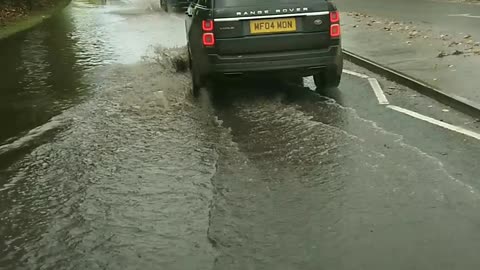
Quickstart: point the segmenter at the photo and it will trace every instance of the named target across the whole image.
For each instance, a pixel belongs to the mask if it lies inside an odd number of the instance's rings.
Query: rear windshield
[[[298,5],[309,4],[317,2],[325,2],[325,0],[215,0],[215,6],[218,7],[234,7],[257,6],[263,6],[291,4]]]

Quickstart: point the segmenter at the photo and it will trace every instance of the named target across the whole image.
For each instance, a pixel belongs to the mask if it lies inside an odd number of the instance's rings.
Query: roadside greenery
[[[23,17],[28,15],[33,12],[53,7],[59,2],[63,0],[0,0],[0,26],[3,26],[9,22]]]

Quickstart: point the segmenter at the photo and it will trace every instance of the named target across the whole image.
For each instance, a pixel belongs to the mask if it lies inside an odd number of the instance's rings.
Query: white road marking
[[[474,132],[461,127],[460,127],[443,122],[427,116],[418,113],[413,111],[396,106],[392,105],[388,105],[387,108],[394,110],[420,120],[433,124],[452,131],[471,137],[475,139],[480,140],[480,134]]]
[[[368,80],[372,88],[373,89],[379,103],[379,104],[384,105],[388,105],[389,103],[389,102],[384,93],[377,79],[373,78],[368,78]]]
[[[463,17],[471,15],[469,14],[450,14],[447,16],[452,17]]]
[[[364,74],[359,73],[354,71],[346,70],[344,68],[343,73],[355,76],[360,78],[367,79],[370,77]]]
[[[473,15],[469,14],[451,14],[447,16],[452,17],[460,17],[475,18],[480,18],[480,16]]]

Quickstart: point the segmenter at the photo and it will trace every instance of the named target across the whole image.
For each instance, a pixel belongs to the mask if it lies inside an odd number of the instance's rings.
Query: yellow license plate
[[[266,34],[275,33],[288,32],[292,32],[297,30],[295,18],[287,18],[285,19],[258,20],[250,21],[250,30],[251,34]]]

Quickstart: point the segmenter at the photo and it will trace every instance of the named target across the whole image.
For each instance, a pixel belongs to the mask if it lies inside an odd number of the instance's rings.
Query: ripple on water
[[[210,268],[213,261],[214,251],[206,238],[211,197],[211,178],[215,172],[216,155],[211,140],[215,133],[200,108],[192,105],[187,94],[189,78],[183,73],[175,74],[158,64],[145,63],[133,65],[110,67],[100,67],[92,72],[97,77],[90,80],[101,81],[90,100],[63,113],[60,118],[71,120],[70,127],[57,135],[54,142],[41,145],[25,158],[10,169],[10,181],[0,193],[0,215],[3,219],[2,235],[4,246],[0,246],[0,253],[8,255],[1,259],[0,263],[56,269],[61,268],[88,269],[138,267],[148,269],[159,266],[166,269]],[[166,108],[155,93],[161,91],[169,104]]]

